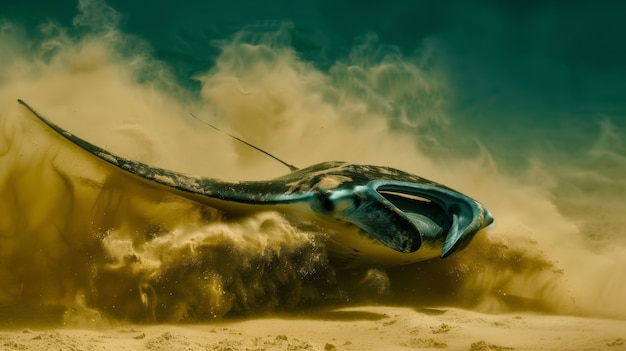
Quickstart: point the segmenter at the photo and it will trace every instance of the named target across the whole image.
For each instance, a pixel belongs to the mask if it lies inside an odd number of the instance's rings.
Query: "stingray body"
[[[297,226],[305,227],[322,233],[332,257],[346,267],[361,265],[384,266],[402,265],[437,257],[446,257],[466,247],[478,231],[492,223],[493,219],[488,210],[478,202],[448,187],[393,168],[337,162],[325,162],[291,172],[281,177],[265,181],[230,181],[194,177],[173,171],[159,168],[115,155],[68,132],[48,120],[23,101],[17,100],[43,122],[59,134],[84,150],[136,178],[153,186],[215,208],[232,215],[244,215],[261,211],[278,211]]]

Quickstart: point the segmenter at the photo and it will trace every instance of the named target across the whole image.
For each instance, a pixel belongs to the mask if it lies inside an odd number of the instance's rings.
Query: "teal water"
[[[122,32],[138,36],[152,47],[154,58],[164,61],[180,83],[195,91],[200,87],[189,77],[212,68],[220,52],[219,41],[230,40],[243,30],[246,34],[241,40],[255,44],[263,41],[262,34],[275,31],[286,25],[289,29],[282,37],[273,39],[294,49],[300,57],[323,70],[353,54],[354,47],[367,41],[369,46],[359,59],[371,62],[380,61],[386,54],[399,55],[410,61],[428,50],[429,68],[446,72],[446,113],[452,115],[462,131],[471,129],[488,139],[497,138],[497,144],[491,146],[492,151],[504,145],[509,149],[526,150],[548,139],[562,139],[563,153],[574,146],[574,153],[590,148],[590,141],[581,145],[581,134],[589,133],[590,138],[599,131],[598,120],[610,120],[620,132],[624,132],[624,101],[626,97],[626,48],[620,44],[625,25],[621,19],[626,6],[618,2],[603,1],[592,4],[585,1],[562,2],[428,1],[403,2],[312,1],[259,3],[246,1],[217,1],[198,4],[194,1],[163,2],[143,1],[110,1],[110,5],[118,11],[118,25]],[[24,24],[36,34],[36,26],[50,19],[70,27],[76,12],[76,1],[45,2],[25,1],[18,4],[2,4],[0,8],[4,18]],[[79,34],[87,28],[75,27],[72,31]]]
[[[620,297],[626,292],[626,235],[623,216],[626,197],[626,49],[622,43],[626,4],[610,1],[413,1],[274,1],[270,3],[242,1],[163,1],[54,1],[0,3],[0,135],[1,185],[0,256],[1,306],[81,306],[115,318],[150,319],[150,310],[140,302],[148,290],[172,306],[153,313],[156,320],[197,320],[333,302],[351,303],[360,299],[412,305],[445,304],[496,312],[527,308],[547,312],[626,316]],[[264,256],[268,248],[241,249],[233,269],[242,276],[237,284],[221,269],[220,253],[186,271],[183,258],[195,237],[214,238],[215,230],[199,212],[178,200],[157,198],[147,190],[125,181],[29,124],[15,102],[20,97],[68,128],[112,150],[165,167],[214,177],[263,179],[285,173],[279,166],[190,122],[185,115],[191,109],[298,166],[334,159],[396,167],[448,184],[487,204],[497,222],[459,257],[385,271],[372,266],[362,272],[337,272],[322,259],[323,250],[300,237],[289,254],[275,261]],[[292,268],[262,277],[249,289],[241,287],[252,261]],[[302,250],[321,254],[309,256],[311,282],[299,287],[294,262],[302,261]],[[243,231],[260,230],[259,238],[269,235],[253,220],[231,228],[226,247]],[[194,282],[200,270],[215,283],[211,287]],[[179,288],[180,299],[162,297]],[[276,234],[277,246],[289,230]],[[264,219],[286,225],[280,218]]]

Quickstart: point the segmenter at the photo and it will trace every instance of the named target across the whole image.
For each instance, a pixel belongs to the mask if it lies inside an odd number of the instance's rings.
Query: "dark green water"
[[[360,61],[375,64],[388,55],[399,55],[404,60],[427,60],[427,69],[441,71],[445,76],[443,97],[444,113],[450,116],[455,132],[453,139],[466,138],[469,131],[505,162],[508,158],[523,163],[528,152],[539,153],[546,142],[553,143],[559,153],[573,157],[591,147],[592,141],[600,132],[599,121],[609,120],[620,134],[624,134],[626,89],[626,48],[621,43],[626,27],[622,18],[626,5],[613,1],[587,2],[529,1],[415,1],[411,2],[347,1],[274,1],[270,2],[222,1],[197,2],[111,1],[110,5],[117,10],[119,29],[147,41],[155,58],[162,61],[175,75],[179,83],[196,92],[200,86],[189,77],[212,68],[220,52],[220,42],[234,39],[255,44],[265,41],[263,35],[287,27],[284,33],[271,39],[276,44],[292,47],[301,58],[326,71],[338,61],[348,61],[356,46],[367,44],[358,54]],[[76,1],[43,2],[25,1],[16,4],[1,4],[1,17],[26,25],[34,34],[38,25],[49,20],[57,21],[77,35],[88,28],[71,26],[76,10]],[[420,111],[433,106],[414,106],[416,101],[401,101],[396,104]]]

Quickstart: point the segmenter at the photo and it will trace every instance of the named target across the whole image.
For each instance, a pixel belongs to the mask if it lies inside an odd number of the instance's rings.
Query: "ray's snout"
[[[490,211],[485,207],[481,204],[481,206],[483,209],[484,213],[484,217],[483,222],[481,228],[482,229],[487,227],[494,223],[494,218]]]

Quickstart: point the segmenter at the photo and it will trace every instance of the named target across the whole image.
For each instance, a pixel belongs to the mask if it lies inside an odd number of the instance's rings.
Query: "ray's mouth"
[[[426,239],[436,239],[438,237],[442,238],[442,234],[448,231],[451,225],[451,221],[443,207],[427,198],[421,196],[388,190],[377,189],[378,194],[402,211],[402,212],[410,221],[415,227],[421,236],[423,241],[432,242]]]
[[[466,247],[477,232],[493,222],[493,218],[486,208],[474,200],[453,190],[443,187],[432,185],[390,181],[374,181],[359,190],[369,195],[371,199],[379,204],[369,206],[370,212],[386,210],[387,214],[364,216],[358,225],[383,244],[399,252],[408,253],[414,252],[424,246],[434,249],[441,249],[441,257],[446,257]],[[384,222],[377,219],[385,217]]]
[[[425,184],[390,180],[376,180],[363,185],[331,191],[319,192],[317,200],[312,206],[319,215],[350,223],[359,228],[366,237],[397,252],[411,254],[423,247],[430,252],[440,250],[442,259],[461,250],[469,244],[476,232],[493,222],[492,216],[481,204],[470,198],[451,189],[432,183]]]

